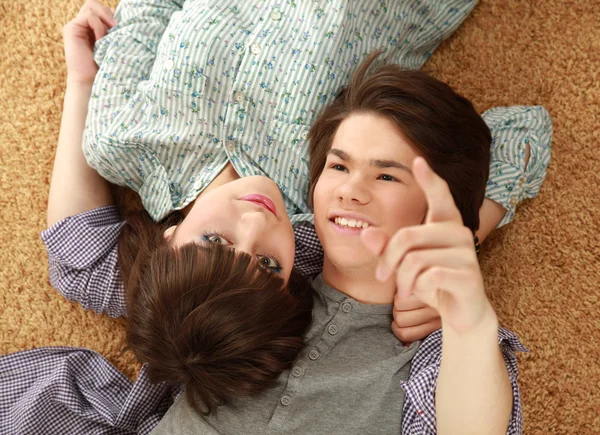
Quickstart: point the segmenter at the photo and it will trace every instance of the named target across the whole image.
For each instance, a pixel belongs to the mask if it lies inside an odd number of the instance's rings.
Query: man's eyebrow
[[[348,162],[352,162],[353,160],[351,156],[347,153],[339,149],[334,148],[330,148],[327,154],[329,155],[332,154],[343,160]]]
[[[370,159],[369,164],[374,167],[382,169],[390,168],[394,168],[406,171],[412,176],[413,174],[411,169],[407,166],[401,163],[394,160],[386,160],[374,159]]]
[[[394,168],[406,171],[412,176],[413,174],[411,169],[407,166],[399,162],[394,160],[378,159],[370,159],[368,162],[370,166],[375,167],[381,169]],[[332,154],[336,156],[342,160],[350,163],[354,161],[353,157],[344,151],[337,149],[333,148],[328,151],[328,155]]]

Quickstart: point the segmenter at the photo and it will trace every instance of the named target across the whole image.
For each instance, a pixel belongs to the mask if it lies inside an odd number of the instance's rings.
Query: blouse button
[[[329,325],[328,330],[329,334],[334,335],[336,335],[338,332],[338,327],[335,325]]]
[[[524,184],[526,180],[525,177],[521,177],[519,180],[519,184],[522,185]]]
[[[516,196],[512,196],[510,200],[510,204],[514,207],[517,205],[518,201],[517,197]]]
[[[318,359],[319,355],[318,351],[315,350],[311,350],[309,353],[309,358],[314,361],[314,360]]]
[[[172,59],[168,59],[165,64],[165,68],[168,70],[171,70],[174,66],[174,61]]]
[[[260,44],[256,43],[253,43],[250,47],[251,54],[258,55],[261,53],[261,49]]]
[[[235,143],[233,140],[228,140],[226,144],[227,148],[232,152],[234,151]]]
[[[271,12],[270,16],[273,21],[278,21],[281,19],[282,15],[280,11],[276,9]]]
[[[239,91],[234,93],[234,101],[239,104],[240,103],[244,101],[245,96],[243,92],[239,92]]]
[[[309,134],[308,130],[304,130],[301,135],[301,137],[303,140],[307,140],[309,135]]]
[[[302,373],[302,369],[299,367],[295,367],[292,372],[293,376],[295,377],[299,377]]]

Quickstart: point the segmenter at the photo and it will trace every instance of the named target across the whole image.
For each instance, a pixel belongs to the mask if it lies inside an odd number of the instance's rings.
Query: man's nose
[[[370,201],[371,197],[367,184],[363,178],[356,175],[357,176],[348,177],[338,188],[336,193],[338,198],[341,202],[350,204],[354,203],[361,204],[365,204]]]
[[[268,229],[267,222],[267,218],[263,212],[255,211],[243,213],[238,223],[238,241],[236,249],[251,255],[255,252],[257,243],[264,237],[264,232]]]

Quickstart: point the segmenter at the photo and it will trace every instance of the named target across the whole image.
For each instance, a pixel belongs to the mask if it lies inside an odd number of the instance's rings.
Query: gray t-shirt
[[[397,434],[401,432],[402,412],[405,394],[399,383],[408,379],[411,362],[421,342],[415,342],[406,348],[391,331],[392,305],[373,305],[363,304],[326,285],[320,275],[312,281],[314,291],[313,321],[306,337],[307,345],[291,370],[283,373],[274,387],[255,397],[237,399],[230,405],[221,407],[207,417],[196,414],[182,394],[151,434],[198,434],[324,434],[330,435]]]

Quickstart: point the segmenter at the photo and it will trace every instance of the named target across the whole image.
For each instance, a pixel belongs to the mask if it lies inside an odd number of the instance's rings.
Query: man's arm
[[[64,27],[63,34],[67,72],[67,85],[65,94],[63,112],[58,143],[50,187],[47,214],[47,225],[51,226],[66,217],[109,204],[113,202],[108,183],[87,165],[82,150],[82,139],[89,99],[91,94],[92,82],[98,69],[93,60],[90,38],[99,39],[115,24],[111,11],[94,0],[89,0],[82,8],[76,17]]]
[[[441,318],[443,339],[441,361],[435,398],[436,425],[438,434],[505,434],[508,428],[512,406],[512,387],[497,339],[498,323],[497,317],[486,295],[470,229],[464,226],[461,215],[455,204],[447,183],[430,169],[424,159],[418,157],[412,166],[415,179],[426,194],[428,209],[425,224],[401,229],[390,238],[377,228],[363,230],[361,237],[366,246],[380,258],[376,275],[380,281],[395,279],[397,290],[395,299],[405,300],[412,294],[438,312]]]
[[[498,341],[498,323],[495,315],[490,314],[478,328],[466,334],[459,334],[452,328],[442,326],[442,357],[435,398],[438,435],[459,434],[469,435],[494,434],[503,435],[507,433],[512,407],[512,389],[507,370]]]
[[[48,228],[66,217],[75,215],[88,210],[113,203],[112,197],[108,183],[94,170],[88,166],[84,157],[81,146],[88,103],[91,92],[92,84],[73,81],[68,81],[64,101],[64,105],[58,144],[50,186],[47,214],[47,222]]]

